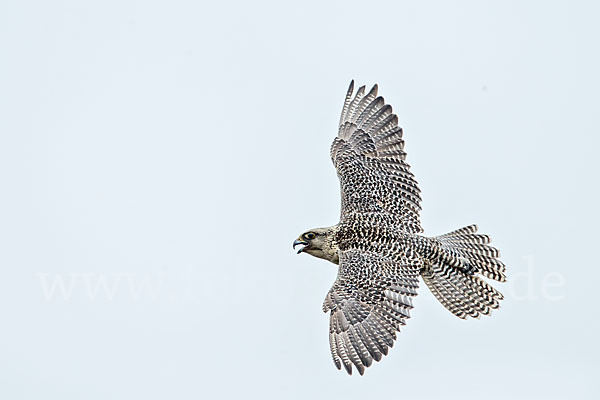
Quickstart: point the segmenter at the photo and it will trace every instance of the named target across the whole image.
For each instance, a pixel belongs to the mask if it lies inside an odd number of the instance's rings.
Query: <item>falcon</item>
[[[472,225],[435,237],[424,237],[419,218],[421,197],[417,182],[407,163],[402,130],[392,109],[378,93],[377,85],[367,92],[362,85],[354,95],[354,81],[352,81],[346,95],[339,123],[339,131],[331,146],[331,157],[339,178],[341,189],[341,214],[339,223],[331,227],[311,229],[301,234],[293,243],[293,247],[301,246],[297,254],[306,253],[339,265],[337,278],[324,300],[323,311],[330,314],[329,341],[334,364],[352,374],[353,366],[361,375],[374,361],[380,361],[393,345],[400,328],[408,320],[421,279],[443,306],[460,319],[478,318],[498,308],[503,295],[481,277],[505,282],[505,266],[499,259],[499,250],[489,245],[491,237],[477,232],[477,225]]]

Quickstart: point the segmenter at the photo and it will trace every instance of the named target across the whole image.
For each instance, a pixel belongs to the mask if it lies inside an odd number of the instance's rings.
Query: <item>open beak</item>
[[[305,247],[301,247],[297,252],[297,254],[299,254],[304,250],[307,245],[308,247],[308,242],[298,239],[296,239],[293,243],[294,250],[297,245],[301,245]]]

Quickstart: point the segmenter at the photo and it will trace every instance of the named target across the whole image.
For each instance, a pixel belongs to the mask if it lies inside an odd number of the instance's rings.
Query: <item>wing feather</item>
[[[375,361],[379,361],[394,344],[397,332],[410,316],[409,310],[413,307],[411,297],[415,295],[418,285],[419,267],[418,263],[407,258],[393,261],[366,251],[355,249],[341,251],[338,278],[325,298],[323,310],[330,313],[330,346],[333,360],[338,370],[343,366],[350,375],[355,367],[360,374]]]
[[[398,119],[392,109],[378,93],[378,88],[375,84],[370,91],[365,94],[365,86],[361,86],[353,96],[354,81],[352,81],[345,98],[339,124],[338,137],[334,139],[331,149],[331,156],[340,178],[342,197],[342,218],[346,213],[359,212],[377,212],[393,215],[398,221],[399,226],[409,232],[418,233],[423,231],[419,219],[421,197],[417,182],[405,160],[404,142],[402,138],[402,130],[398,125]]]

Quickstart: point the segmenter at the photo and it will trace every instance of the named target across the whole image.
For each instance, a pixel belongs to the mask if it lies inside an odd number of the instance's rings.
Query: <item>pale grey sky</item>
[[[598,210],[600,54],[597,3],[580,1],[199,2],[195,1],[4,1],[0,3],[0,246],[0,398],[13,399],[295,398],[299,399],[383,397],[469,399],[595,399],[600,396],[597,292],[600,267],[597,257]],[[320,311],[322,302],[337,273],[332,264],[293,252],[291,242],[306,228],[336,224],[339,214],[339,185],[328,155],[346,88],[353,77],[360,84],[379,83],[381,93],[394,108],[405,131],[407,157],[423,191],[422,224],[430,236],[475,223],[492,237],[509,269],[509,284],[497,285],[507,296],[500,311],[478,321],[462,321],[447,312],[423,286],[410,319],[389,356],[359,377],[335,370],[328,351],[328,317]]]

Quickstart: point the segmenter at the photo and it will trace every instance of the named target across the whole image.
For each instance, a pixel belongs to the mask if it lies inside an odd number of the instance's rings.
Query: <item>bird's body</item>
[[[299,250],[339,265],[338,278],[324,300],[323,310],[330,313],[330,347],[335,364],[339,369],[343,365],[349,374],[353,364],[361,374],[374,360],[379,361],[393,344],[400,326],[405,324],[413,307],[411,298],[416,295],[420,276],[440,302],[450,311],[461,318],[485,316],[498,306],[503,295],[477,275],[500,281],[505,281],[505,265],[497,259],[499,252],[489,245],[489,236],[476,233],[477,227],[472,225],[434,238],[423,236],[419,216],[421,197],[417,183],[405,160],[404,143],[396,116],[382,98],[377,96],[377,85],[367,94],[362,86],[353,98],[352,83],[343,106],[338,136],[332,144],[331,155],[340,180],[342,202],[340,223],[332,227],[312,229],[299,237],[293,244],[305,246]]]

